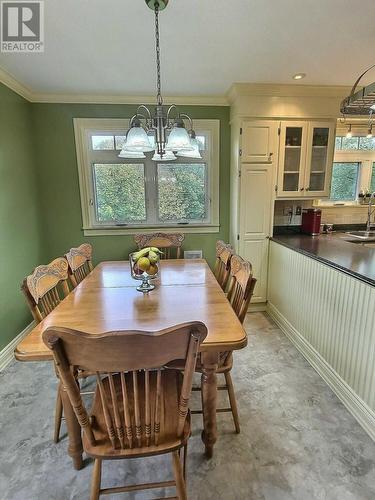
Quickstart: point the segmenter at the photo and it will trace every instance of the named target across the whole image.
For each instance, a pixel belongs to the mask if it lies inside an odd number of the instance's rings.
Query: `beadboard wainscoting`
[[[270,242],[269,280],[268,297],[268,312],[283,331],[328,384],[370,436],[375,440],[375,288],[315,260],[274,242]]]

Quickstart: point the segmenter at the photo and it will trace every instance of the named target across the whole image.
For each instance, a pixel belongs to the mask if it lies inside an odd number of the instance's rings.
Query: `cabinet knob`
[[[301,192],[305,190],[304,186],[303,188],[302,186],[300,189]]]
[[[273,154],[272,152],[270,153],[269,154],[268,161],[271,162],[272,162],[272,158]]]
[[[306,191],[309,191],[310,189],[310,187],[306,187]]]

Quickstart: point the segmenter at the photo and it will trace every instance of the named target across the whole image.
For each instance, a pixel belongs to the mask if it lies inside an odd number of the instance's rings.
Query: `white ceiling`
[[[166,95],[223,95],[233,82],[293,83],[292,75],[303,71],[307,76],[300,84],[351,85],[360,72],[375,62],[375,0],[362,0],[358,3],[351,0],[170,0],[168,8],[160,14],[161,33],[163,90]],[[41,93],[78,93],[112,95],[153,94],[155,90],[154,21],[152,12],[142,0],[45,0],[45,54],[0,54],[0,66],[33,91]],[[367,81],[375,80],[375,69]]]

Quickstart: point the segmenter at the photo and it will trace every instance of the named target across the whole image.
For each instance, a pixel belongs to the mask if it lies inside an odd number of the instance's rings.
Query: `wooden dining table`
[[[214,445],[217,439],[216,412],[217,388],[216,373],[220,352],[241,349],[247,345],[247,335],[205,260],[201,259],[193,260],[175,259],[160,262],[160,277],[152,281],[157,287],[146,295],[135,289],[139,283],[131,278],[129,261],[116,261],[102,262],[40,323],[18,344],[15,350],[15,358],[20,361],[38,361],[53,360],[52,353],[43,342],[42,333],[46,328],[52,326],[70,328],[96,335],[109,331],[128,330],[154,331],[170,327],[184,322],[201,321],[208,327],[208,334],[201,347],[201,356],[203,367],[202,380],[203,428],[202,437],[207,457],[212,457]],[[79,470],[82,466],[82,449],[81,430],[66,392],[62,390],[62,398],[69,442],[68,451],[73,460],[74,467]]]

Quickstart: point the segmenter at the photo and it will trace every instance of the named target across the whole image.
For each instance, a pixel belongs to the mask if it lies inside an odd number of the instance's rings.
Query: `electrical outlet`
[[[289,206],[283,208],[283,215],[285,216],[289,216],[293,214],[293,208]]]
[[[295,208],[295,215],[301,215],[302,211],[302,207],[298,205]]]

